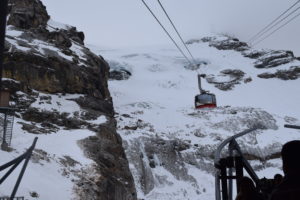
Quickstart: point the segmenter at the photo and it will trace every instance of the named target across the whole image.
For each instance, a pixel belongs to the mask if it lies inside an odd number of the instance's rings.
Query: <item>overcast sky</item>
[[[41,0],[46,6],[49,14],[53,20],[72,25],[85,32],[86,39],[86,43],[115,48],[117,47],[168,44],[171,42],[163,31],[140,0]],[[290,6],[297,0],[161,0],[162,3],[185,40],[193,38],[199,38],[212,32],[217,33],[225,33],[233,35],[242,40],[246,41]],[[300,56],[300,16],[283,29],[274,34],[271,38],[257,46],[277,49],[290,49],[294,51],[297,56]],[[146,1],[170,31],[171,29],[156,0],[146,0]]]

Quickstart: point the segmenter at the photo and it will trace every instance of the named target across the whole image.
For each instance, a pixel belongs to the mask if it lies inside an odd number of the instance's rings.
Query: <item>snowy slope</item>
[[[13,152],[7,152],[1,151],[1,162],[4,163],[10,161],[24,152],[32,144],[34,137],[38,137],[37,144],[32,158],[28,166],[18,191],[17,196],[23,196],[27,199],[74,199],[76,195],[74,195],[75,182],[84,176],[88,179],[88,171],[92,172],[93,168],[94,162],[86,157],[76,142],[89,136],[95,135],[95,133],[84,128],[77,130],[68,130],[57,127],[59,131],[48,134],[30,134],[26,131],[22,129],[22,123],[29,123],[19,118],[15,118],[12,143]],[[32,108],[36,108],[45,111],[52,111],[56,110],[60,113],[69,113],[72,115],[76,112],[81,113],[82,111],[76,103],[67,99],[78,97],[78,95],[52,95],[39,93],[39,96],[51,96],[51,100],[47,102],[39,100],[32,104]],[[13,187],[16,181],[22,165],[22,163],[15,171],[0,187],[6,190],[1,190],[0,196],[10,195]],[[105,123],[106,119],[103,115],[99,120],[92,123],[98,124]],[[32,192],[38,193],[38,198],[31,197]]]
[[[33,122],[29,120],[23,120],[20,112],[16,112],[13,129],[11,148],[10,152],[0,150],[1,165],[10,161],[24,153],[31,145],[35,137],[38,137],[38,141],[17,193],[17,197],[24,197],[28,200],[37,199],[49,200],[54,199],[78,199],[76,194],[79,190],[80,181],[93,182],[93,178],[97,178],[95,171],[96,163],[85,155],[80,145],[80,141],[90,136],[96,136],[95,132],[91,131],[87,126],[81,125],[76,121],[78,128],[70,128],[55,124],[43,125],[43,123],[49,123],[48,119],[40,123]],[[78,119],[87,113],[87,109],[83,109],[73,100],[85,95],[81,94],[48,94],[37,91],[32,91],[31,95],[18,91],[16,95],[18,102],[29,103],[30,108],[41,113],[48,112],[50,118],[52,113],[56,113],[56,117],[64,116],[68,119]],[[19,36],[26,33],[13,26],[7,26],[6,40],[11,46],[10,52],[15,51],[27,53],[31,50],[36,56],[47,57],[47,52],[51,51],[56,52],[57,55],[67,60],[72,60],[72,56],[68,56],[61,52],[61,50],[52,44],[37,39],[29,41]],[[6,196],[10,196],[22,166],[24,162],[23,161],[1,186],[0,197]],[[81,62],[86,60],[83,53],[84,47],[73,41],[71,49],[77,57],[81,59]],[[91,120],[85,120],[85,122],[93,126],[98,126],[107,122],[105,115],[101,115],[97,119]],[[50,20],[49,23],[52,29],[59,28],[68,28],[68,26]],[[2,80],[8,80],[20,85],[21,82],[6,78]],[[0,176],[2,177],[8,169],[1,171]],[[86,66],[83,62],[81,66]]]
[[[219,50],[205,43],[201,42],[189,45],[197,61],[204,61],[209,64],[201,66],[200,72],[216,77],[220,80],[228,78],[221,75],[221,71],[227,69],[239,69],[245,73],[244,78],[252,78],[251,82],[242,81],[229,91],[222,91],[203,80],[203,87],[217,95],[218,108],[210,110],[195,110],[193,105],[194,97],[198,92],[197,81],[197,72],[183,68],[188,64],[172,46],[148,47],[136,49],[103,49],[93,46],[89,46],[93,51],[101,55],[111,63],[118,63],[133,74],[129,79],[121,81],[111,80],[109,84],[118,120],[118,131],[122,137],[140,199],[180,200],[185,199],[197,200],[214,199],[213,153],[218,144],[228,137],[250,127],[259,122],[266,126],[268,130],[258,131],[239,140],[240,144],[246,152],[257,156],[263,159],[270,155],[280,151],[281,145],[287,141],[300,138],[299,131],[282,128],[285,123],[300,124],[300,113],[298,108],[300,100],[300,79],[285,81],[278,79],[261,79],[256,75],[266,72],[273,72],[279,69],[286,69],[292,66],[299,66],[300,62],[296,61],[275,68],[265,69],[258,69],[253,66],[256,60],[242,56],[240,52]],[[282,173],[280,158],[262,162],[255,160],[250,162],[261,177],[265,176],[270,178],[276,173]]]

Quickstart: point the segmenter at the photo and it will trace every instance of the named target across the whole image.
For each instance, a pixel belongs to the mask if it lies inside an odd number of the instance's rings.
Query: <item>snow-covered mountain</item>
[[[300,124],[299,101],[300,61],[290,51],[256,50],[235,38],[224,36],[214,36],[192,39],[187,42],[200,67],[190,66],[173,46],[158,46],[130,49],[110,49],[89,45],[88,49],[84,44],[84,34],[74,27],[58,23],[51,20],[42,4],[35,0],[11,0],[7,31],[4,72],[5,76],[4,85],[10,89],[12,101],[17,109],[10,152],[0,151],[1,164],[11,160],[25,151],[31,144],[34,137],[38,136],[38,142],[32,158],[29,164],[17,195],[29,200],[75,199],[154,200],[209,200],[214,199],[214,174],[213,157],[216,147],[225,139],[257,124],[262,124],[266,129],[257,131],[238,140],[243,150],[248,156],[253,167],[260,176],[272,177],[276,173],[282,173],[279,152],[283,143],[290,140],[300,138],[299,131],[283,128],[283,124]],[[216,94],[218,107],[214,109],[194,110],[194,96],[198,94],[197,73],[207,74],[202,87]],[[9,195],[17,177],[15,172],[0,188],[0,196]]]
[[[258,124],[263,124],[267,129],[257,131],[238,140],[245,153],[251,158],[250,162],[260,177],[272,178],[275,173],[282,173],[279,154],[282,144],[290,140],[300,138],[299,131],[282,128],[284,124],[299,124],[300,80],[300,61],[289,51],[256,50],[234,38],[223,36],[215,36],[199,39],[194,39],[187,42],[197,61],[202,64],[198,70],[190,66],[173,46],[148,47],[136,49],[103,49],[92,46],[90,48],[105,57],[111,65],[111,71],[119,71],[128,75],[124,80],[115,79],[109,80],[109,87],[112,95],[118,123],[118,131],[124,141],[123,145],[134,177],[139,199],[156,200],[180,200],[184,199],[197,200],[209,200],[214,199],[214,174],[213,157],[216,147],[226,138]],[[194,110],[194,96],[198,93],[197,72],[206,74],[206,81],[202,82],[204,89],[216,94],[218,107],[214,109]]]

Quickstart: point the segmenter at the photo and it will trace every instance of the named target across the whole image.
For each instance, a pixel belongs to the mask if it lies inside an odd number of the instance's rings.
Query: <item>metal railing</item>
[[[236,140],[236,139],[252,132],[258,129],[264,129],[264,127],[260,125],[256,125],[258,126],[253,127],[235,135],[227,139],[220,144],[215,152],[214,165],[216,169],[215,178],[215,194],[216,200],[233,200],[233,179],[237,179],[237,191],[239,191],[239,187],[238,180],[243,177],[244,169],[248,173],[252,180],[255,182],[257,190],[261,193],[263,198],[267,199],[270,194],[269,193],[268,179],[259,179],[255,172],[249,163],[245,158]],[[228,155],[224,158],[221,157],[222,151],[228,145]],[[300,126],[296,125],[291,125],[288,124],[284,125],[285,128],[300,129]],[[233,169],[235,169],[235,175],[233,175]]]
[[[33,142],[32,144],[27,151],[18,157],[7,163],[1,166],[0,167],[0,171],[2,171],[6,169],[8,169],[8,171],[1,177],[0,182],[0,186],[8,177],[17,167],[23,160],[25,161],[18,177],[14,187],[12,191],[11,195],[9,198],[9,200],[14,200],[16,199],[15,196],[22,179],[24,174],[30,158],[34,149],[38,138],[36,137]],[[0,197],[3,198],[7,198],[5,197]],[[20,198],[19,196],[18,198]]]
[[[5,145],[10,146],[12,137],[12,133],[14,120],[14,116],[15,110],[14,108],[6,107],[0,107],[0,140],[2,140],[2,144],[7,144]]]
[[[214,165],[216,169],[215,178],[215,194],[216,200],[233,200],[233,179],[238,180],[243,177],[244,168],[247,172],[257,185],[259,185],[259,179],[255,172],[252,168],[248,161],[244,158],[243,154],[236,140],[236,139],[252,132],[258,129],[262,129],[263,127],[259,125],[255,126],[255,127],[248,129],[233,136],[227,139],[220,144],[215,152]],[[228,156],[225,158],[221,158],[221,154],[223,150],[228,145]],[[235,169],[235,177],[233,174],[233,169]],[[239,186],[237,183],[237,190],[239,190]]]

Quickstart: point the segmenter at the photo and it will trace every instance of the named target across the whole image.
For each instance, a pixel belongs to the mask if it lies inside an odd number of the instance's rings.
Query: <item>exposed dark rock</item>
[[[125,126],[124,129],[127,130],[137,130],[138,128],[138,126]]]
[[[242,52],[242,54],[244,57],[253,58],[251,59],[256,59],[265,55],[266,53],[267,55],[267,52],[262,50],[250,50]]]
[[[155,174],[152,170],[158,166],[162,167],[173,175],[177,179],[183,181],[189,181],[192,185],[196,182],[194,178],[189,174],[186,167],[186,163],[192,164],[197,166],[196,157],[192,157],[184,154],[184,150],[188,149],[192,146],[188,142],[177,139],[170,140],[166,140],[159,137],[141,137],[132,142],[129,150],[130,159],[135,161],[133,163],[137,172],[138,177],[138,181],[144,193],[146,194],[150,193],[156,184],[169,185],[174,184],[168,180],[166,176],[162,176],[158,174]],[[155,183],[156,180],[159,183]]]
[[[98,168],[100,173],[103,177],[99,180],[94,180],[96,181],[92,184],[96,186],[96,192],[105,199],[128,200],[132,200],[136,199],[136,195],[132,176],[129,170],[126,166],[128,166],[128,162],[124,153],[122,146],[122,141],[120,137],[116,134],[115,129],[115,121],[111,119],[111,122],[99,128],[98,137],[90,137],[80,141],[80,144],[83,148],[87,156],[92,159],[98,164]]]
[[[277,67],[277,66],[291,62],[295,60],[295,58],[292,51],[270,51],[265,54],[261,55],[263,56],[258,57],[258,59],[254,64],[255,67],[258,68],[266,68]]]
[[[115,61],[109,61],[110,69],[109,75],[109,79],[114,80],[125,80],[129,79],[132,74],[131,70],[131,66],[128,64],[124,62],[122,63]]]
[[[99,99],[94,97],[88,96],[83,96],[85,97],[80,97],[76,99],[73,100],[78,103],[82,108],[92,109],[93,110],[102,112],[110,116],[113,116],[114,114],[113,105],[111,99],[111,98],[104,100]]]
[[[128,71],[124,69],[119,69],[121,70],[111,70],[109,73],[109,79],[114,80],[125,80],[129,79],[132,74]]]
[[[252,50],[247,44],[247,43],[239,41],[237,38],[235,38],[228,36],[224,36],[222,37],[205,37],[201,39],[194,39],[187,42],[187,44],[199,43],[202,42],[209,43],[209,47],[210,46],[214,47],[220,50],[233,50],[241,52],[243,56],[254,59],[258,59],[253,63],[256,68],[267,68],[276,67],[284,64],[289,63],[297,59],[298,58],[294,57],[293,52],[289,51],[279,50]]]
[[[283,80],[294,80],[299,78],[300,76],[300,67],[298,66],[292,66],[294,67],[290,67],[290,69],[286,70],[278,70],[274,73],[263,73],[258,75],[259,78],[269,79],[270,78],[277,78]]]
[[[174,142],[173,140],[173,145],[175,150],[181,152],[179,151],[183,151],[189,149],[191,145],[190,144],[180,140],[175,140]]]
[[[214,47],[220,50],[229,50],[244,51],[249,49],[250,47],[246,44],[248,43],[242,42],[240,41],[236,38],[225,36],[221,39],[217,37],[205,37],[199,40],[191,40],[186,43],[189,44],[190,44],[202,42],[208,42],[210,47],[211,46]]]
[[[57,125],[58,126],[63,127],[66,129],[80,129],[84,127],[85,127],[92,130],[93,131],[97,128],[93,125],[79,118],[79,116],[69,117],[69,113],[60,113],[57,111],[50,111],[40,110],[36,108],[31,108],[31,107],[27,109],[22,113],[22,118],[27,121],[33,122],[38,124],[42,127],[40,128],[36,128],[38,127],[34,125],[23,124],[23,129],[29,131],[29,132],[38,134],[41,133],[47,133],[56,132],[58,129]],[[44,129],[45,130],[40,130],[41,128]]]
[[[49,163],[51,160],[50,155],[45,151],[41,149],[34,149],[33,153],[30,159],[33,163],[38,163],[42,165],[44,164],[42,162],[44,161]]]
[[[253,78],[249,77],[244,79],[244,83],[248,83],[252,81],[252,79]]]
[[[216,76],[217,75],[210,75],[206,76],[206,78],[207,82],[215,85],[218,89],[226,91],[229,90],[233,89],[234,86],[241,83],[242,80],[245,74],[243,71],[237,69],[231,70],[233,69],[228,69],[220,72],[220,75]],[[226,78],[229,79],[225,81],[221,80],[217,80],[221,78],[222,79]]]
[[[102,115],[102,113],[98,111],[90,109],[86,109],[88,110],[81,112],[80,117],[80,119],[85,120],[95,120]],[[73,114],[76,115],[76,114],[77,113]]]
[[[20,81],[20,83],[36,90],[51,93],[78,93],[87,94],[99,98],[105,98],[109,97],[109,93],[107,87],[106,79],[108,75],[104,71],[108,69],[107,63],[98,60],[99,65],[85,68],[78,66],[73,63],[54,57],[49,57],[47,58],[21,52],[17,52],[13,53],[5,54],[4,75],[9,78]],[[103,80],[99,77],[105,78]]]
[[[82,45],[84,44],[84,41],[85,37],[83,32],[78,32],[75,27],[72,27],[67,30],[61,29],[60,29],[56,31],[50,32],[47,36],[48,41],[51,41],[59,47],[65,47],[70,48],[72,45],[72,40]]]
[[[35,198],[39,198],[39,194],[37,192],[33,191],[29,192],[31,197]]]
[[[77,165],[81,165],[80,163],[69,156],[63,156],[63,158],[59,158],[60,163],[65,167],[73,167]]]
[[[10,25],[23,29],[37,28],[41,27],[39,26],[45,27],[50,17],[47,13],[46,8],[40,1],[26,0],[9,0],[9,16],[7,24]]]
[[[211,46],[215,47],[220,50],[230,50],[243,51],[249,49],[248,44],[244,42],[240,42],[238,39],[234,38],[229,38],[229,39],[221,41],[212,41],[208,44]]]
[[[19,122],[21,125],[22,123],[22,130],[24,130],[30,133],[37,134],[47,134],[52,133],[57,131],[57,127],[56,129],[48,129],[35,126],[37,125],[32,124],[28,124],[23,122]]]

